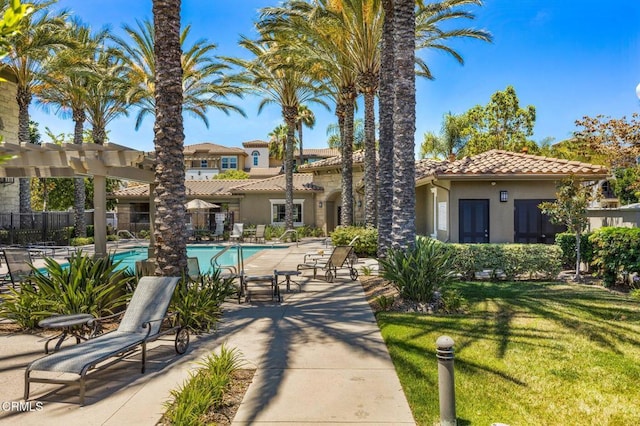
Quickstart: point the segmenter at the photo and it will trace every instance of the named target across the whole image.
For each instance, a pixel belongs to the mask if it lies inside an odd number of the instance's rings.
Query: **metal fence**
[[[47,212],[19,213],[0,213],[0,244],[10,245],[11,244],[18,244],[22,245],[51,242],[61,245],[65,245],[69,244],[69,240],[72,236],[72,228],[74,225],[74,212],[63,212],[45,211]],[[93,224],[93,212],[86,212],[86,224]]]

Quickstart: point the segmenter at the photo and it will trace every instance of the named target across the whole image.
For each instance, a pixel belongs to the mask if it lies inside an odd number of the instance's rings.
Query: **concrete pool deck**
[[[300,280],[302,292],[284,293],[283,303],[272,302],[268,299],[241,304],[225,303],[223,317],[216,332],[194,338],[188,352],[179,358],[174,355],[173,341],[160,341],[151,346],[148,356],[148,371],[143,375],[139,373],[139,353],[126,360],[95,372],[87,381],[87,402],[83,408],[78,405],[77,388],[37,384],[33,386],[31,407],[33,411],[22,412],[0,409],[0,424],[43,425],[156,425],[164,410],[163,403],[169,399],[169,391],[181,385],[195,367],[194,363],[224,344],[241,351],[247,367],[257,369],[234,420],[234,425],[317,424],[415,424],[412,415],[373,315],[365,299],[360,283],[349,279],[348,272],[341,270],[334,284],[312,279],[309,271]],[[24,370],[28,362],[43,355],[41,335],[5,334],[0,338],[0,402],[18,402],[22,399]],[[295,270],[307,252],[323,248],[321,241],[315,240],[291,246],[285,251],[269,249],[245,261],[245,270],[252,275],[270,274],[275,270]]]

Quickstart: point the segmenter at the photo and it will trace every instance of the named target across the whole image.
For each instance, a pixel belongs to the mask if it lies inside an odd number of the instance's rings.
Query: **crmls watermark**
[[[23,412],[42,411],[44,405],[43,402],[37,401],[4,401],[0,403],[0,411],[9,412]]]

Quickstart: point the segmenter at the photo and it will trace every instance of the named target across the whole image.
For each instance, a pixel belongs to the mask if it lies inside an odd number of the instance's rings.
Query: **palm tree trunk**
[[[298,123],[298,128],[299,148],[299,166],[303,164],[303,123],[301,119]]]
[[[285,122],[287,126],[287,136],[285,148],[285,225],[286,229],[293,229],[293,155],[295,140],[295,131],[296,125],[297,107],[287,106],[283,106],[282,111]]]
[[[22,145],[30,143],[29,124],[30,118],[28,109],[32,98],[32,94],[28,88],[19,86],[17,90],[16,98],[19,110],[18,115],[18,142]],[[19,203],[20,221],[21,227],[26,227],[30,226],[31,201],[30,178],[19,178]]]
[[[375,113],[374,109],[375,97],[375,90],[365,90],[364,95],[365,121],[365,156],[364,161],[365,173],[365,224],[368,226],[376,227],[377,223],[377,168],[375,138]]]
[[[394,69],[393,20],[393,0],[381,0],[385,16],[383,27],[380,76],[379,91],[379,153],[378,176],[378,257],[385,257],[387,250],[391,247],[392,237],[392,211],[391,207],[393,203],[393,143],[393,112],[394,104],[393,75]]]
[[[86,195],[84,178],[80,177],[76,177],[74,180],[74,235],[77,237],[86,237],[86,228],[85,209]],[[73,111],[74,129],[74,136],[73,143],[78,145],[83,143],[83,125],[86,118],[86,115],[83,109],[77,109]]]
[[[155,237],[156,274],[166,276],[180,276],[186,269],[186,226],[185,193],[184,139],[182,111],[183,100],[180,34],[180,20],[181,0],[153,0],[153,9],[155,36],[156,74],[155,78],[156,88],[155,93],[156,119],[154,127],[154,141],[157,159],[155,177],[156,186],[155,195],[156,212],[154,233]]]
[[[393,120],[394,146],[394,177],[393,200],[393,217],[392,234],[394,247],[403,248],[411,246],[415,243],[415,139],[415,10],[415,0],[395,0],[393,20],[394,24],[395,68],[395,95]]]

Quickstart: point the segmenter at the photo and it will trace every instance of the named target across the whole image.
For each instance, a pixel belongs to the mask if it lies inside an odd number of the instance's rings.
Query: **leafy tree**
[[[629,120],[625,117],[617,119],[600,115],[593,117],[586,116],[576,122],[576,126],[580,128],[575,132],[576,143],[581,147],[580,153],[584,155],[586,151],[599,163],[613,169],[630,167],[636,165],[636,159],[640,153],[640,117],[639,113],[634,113]]]
[[[156,62],[155,81],[155,110],[154,141],[156,153],[155,201],[158,213],[155,218],[155,238],[156,274],[166,276],[180,276],[186,269],[187,264],[186,245],[186,232],[180,232],[186,228],[186,202],[184,152],[184,132],[182,112],[183,98],[183,84],[180,36],[180,16],[181,4],[180,0],[153,0],[152,12],[154,17],[155,39],[154,47]]]
[[[535,147],[536,143],[528,139],[532,135],[536,117],[535,106],[529,105],[525,108],[521,108],[515,90],[511,85],[504,90],[495,92],[486,106],[477,105],[465,113],[465,118],[468,122],[468,126],[465,131],[469,139],[464,150],[465,155],[475,155],[493,149],[499,149],[518,152],[525,147]]]
[[[635,167],[619,168],[614,171],[614,175],[616,179],[612,181],[614,192],[622,204],[625,205],[640,202],[640,166],[633,166]]]
[[[576,239],[576,270],[574,280],[580,280],[580,249],[581,235],[586,229],[589,223],[587,213],[587,209],[593,200],[597,198],[592,189],[592,187],[584,183],[572,175],[557,183],[557,201],[540,203],[539,207],[543,214],[549,215],[551,223],[565,225],[569,232],[575,233]]]
[[[249,174],[246,172],[242,170],[228,170],[224,172],[214,175],[212,179],[227,180],[234,180],[249,179]]]

